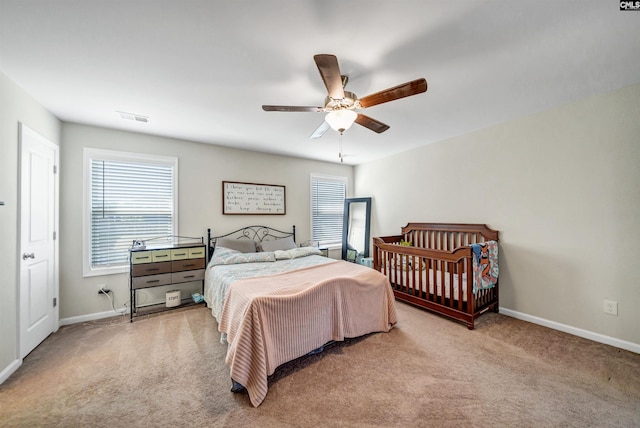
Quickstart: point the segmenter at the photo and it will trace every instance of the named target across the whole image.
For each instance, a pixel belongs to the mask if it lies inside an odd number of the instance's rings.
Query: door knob
[[[29,259],[27,258],[35,259],[35,254],[33,253],[23,253],[22,258],[24,260]]]

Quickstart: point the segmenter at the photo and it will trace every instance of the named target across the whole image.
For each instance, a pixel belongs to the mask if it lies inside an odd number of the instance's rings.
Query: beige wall
[[[19,122],[23,123],[58,145],[60,141],[60,121],[41,106],[0,71],[0,201],[4,201],[5,205],[0,207],[0,255],[0,274],[0,379],[5,369],[18,362],[17,331],[18,282],[19,271],[18,214],[18,185],[19,143],[18,136]]]
[[[500,231],[500,301],[503,308],[640,345],[640,270],[636,268],[640,227],[640,84],[622,90],[430,145],[355,168],[355,195],[374,195],[372,236],[400,233],[400,227],[411,221],[484,223]],[[618,301],[618,317],[603,313],[603,299]]]
[[[211,226],[214,234],[226,233],[251,224],[263,224],[288,231],[295,224],[298,243],[310,238],[310,202],[309,197],[310,173],[347,176],[351,187],[353,180],[353,167],[239,150],[203,144],[74,124],[64,123],[62,129],[63,149],[61,153],[61,209],[60,242],[61,275],[60,318],[65,319],[109,311],[109,300],[97,294],[98,284],[105,284],[114,291],[116,304],[120,308],[128,299],[128,274],[121,274],[83,278],[81,261],[82,245],[83,147],[135,152],[179,157],[179,184],[179,234],[183,236],[206,236],[207,228]],[[222,180],[286,185],[286,216],[243,216],[222,215]],[[152,289],[139,292],[141,302],[164,302],[164,294]],[[198,291],[200,286],[197,282],[188,291]]]

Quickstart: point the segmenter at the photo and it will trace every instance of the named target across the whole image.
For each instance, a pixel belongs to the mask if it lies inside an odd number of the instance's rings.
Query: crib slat
[[[456,265],[456,268],[458,276],[458,310],[462,310],[463,308],[463,284],[464,266],[462,262],[458,262]]]
[[[426,294],[423,287],[424,287],[423,275],[422,274],[424,267],[424,259],[423,257],[419,257],[418,262],[419,274],[418,279],[419,277],[419,285],[418,283],[419,291],[419,297],[422,298],[426,298]]]
[[[413,290],[413,279],[411,273],[411,269],[409,268],[410,264],[412,261],[412,257],[410,256],[404,256],[403,272],[405,273],[407,283],[408,291],[411,295],[414,291]]]
[[[415,256],[411,256],[411,265],[407,266],[408,272],[411,276],[412,280],[412,287],[413,293],[414,295],[418,295],[417,290],[417,278],[416,276],[417,272],[415,268],[417,261],[417,257]]]
[[[397,256],[394,254],[390,261],[393,263],[392,267],[392,271],[394,279],[394,283],[396,283],[399,290],[400,289],[400,282],[397,277]]]
[[[445,286],[444,281],[444,265],[443,267],[444,262],[440,261],[438,261],[438,268],[440,280],[440,290],[439,303],[444,305],[444,290]]]
[[[455,297],[454,295],[453,280],[452,273],[451,262],[447,262],[446,264],[446,268],[447,284],[448,293],[449,297],[448,306],[451,307],[453,306],[453,301]]]

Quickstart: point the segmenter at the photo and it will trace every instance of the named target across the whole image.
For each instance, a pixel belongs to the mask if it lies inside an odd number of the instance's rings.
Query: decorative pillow
[[[241,253],[239,251],[217,245],[215,249],[210,262],[210,266],[259,262],[274,262],[276,259],[273,252],[265,252]]]
[[[243,239],[221,238],[216,239],[216,248],[219,246],[231,249],[238,251],[242,253],[255,253],[257,250],[255,241],[251,239]]]
[[[313,255],[321,255],[322,253],[318,248],[312,247],[297,247],[287,250],[277,250],[273,252],[276,260],[280,260],[291,259]]]
[[[263,241],[261,244],[262,251],[268,252],[272,252],[278,250],[288,250],[293,249],[297,247],[291,236],[285,238],[273,240]]]

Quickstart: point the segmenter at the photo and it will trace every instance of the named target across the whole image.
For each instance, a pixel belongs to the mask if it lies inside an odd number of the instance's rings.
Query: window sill
[[[330,245],[320,245],[320,247],[329,249],[330,250],[341,250],[342,246],[341,244],[334,244]]]
[[[129,273],[129,266],[123,266],[104,268],[88,268],[83,270],[83,277],[91,277],[111,275],[125,273]]]

